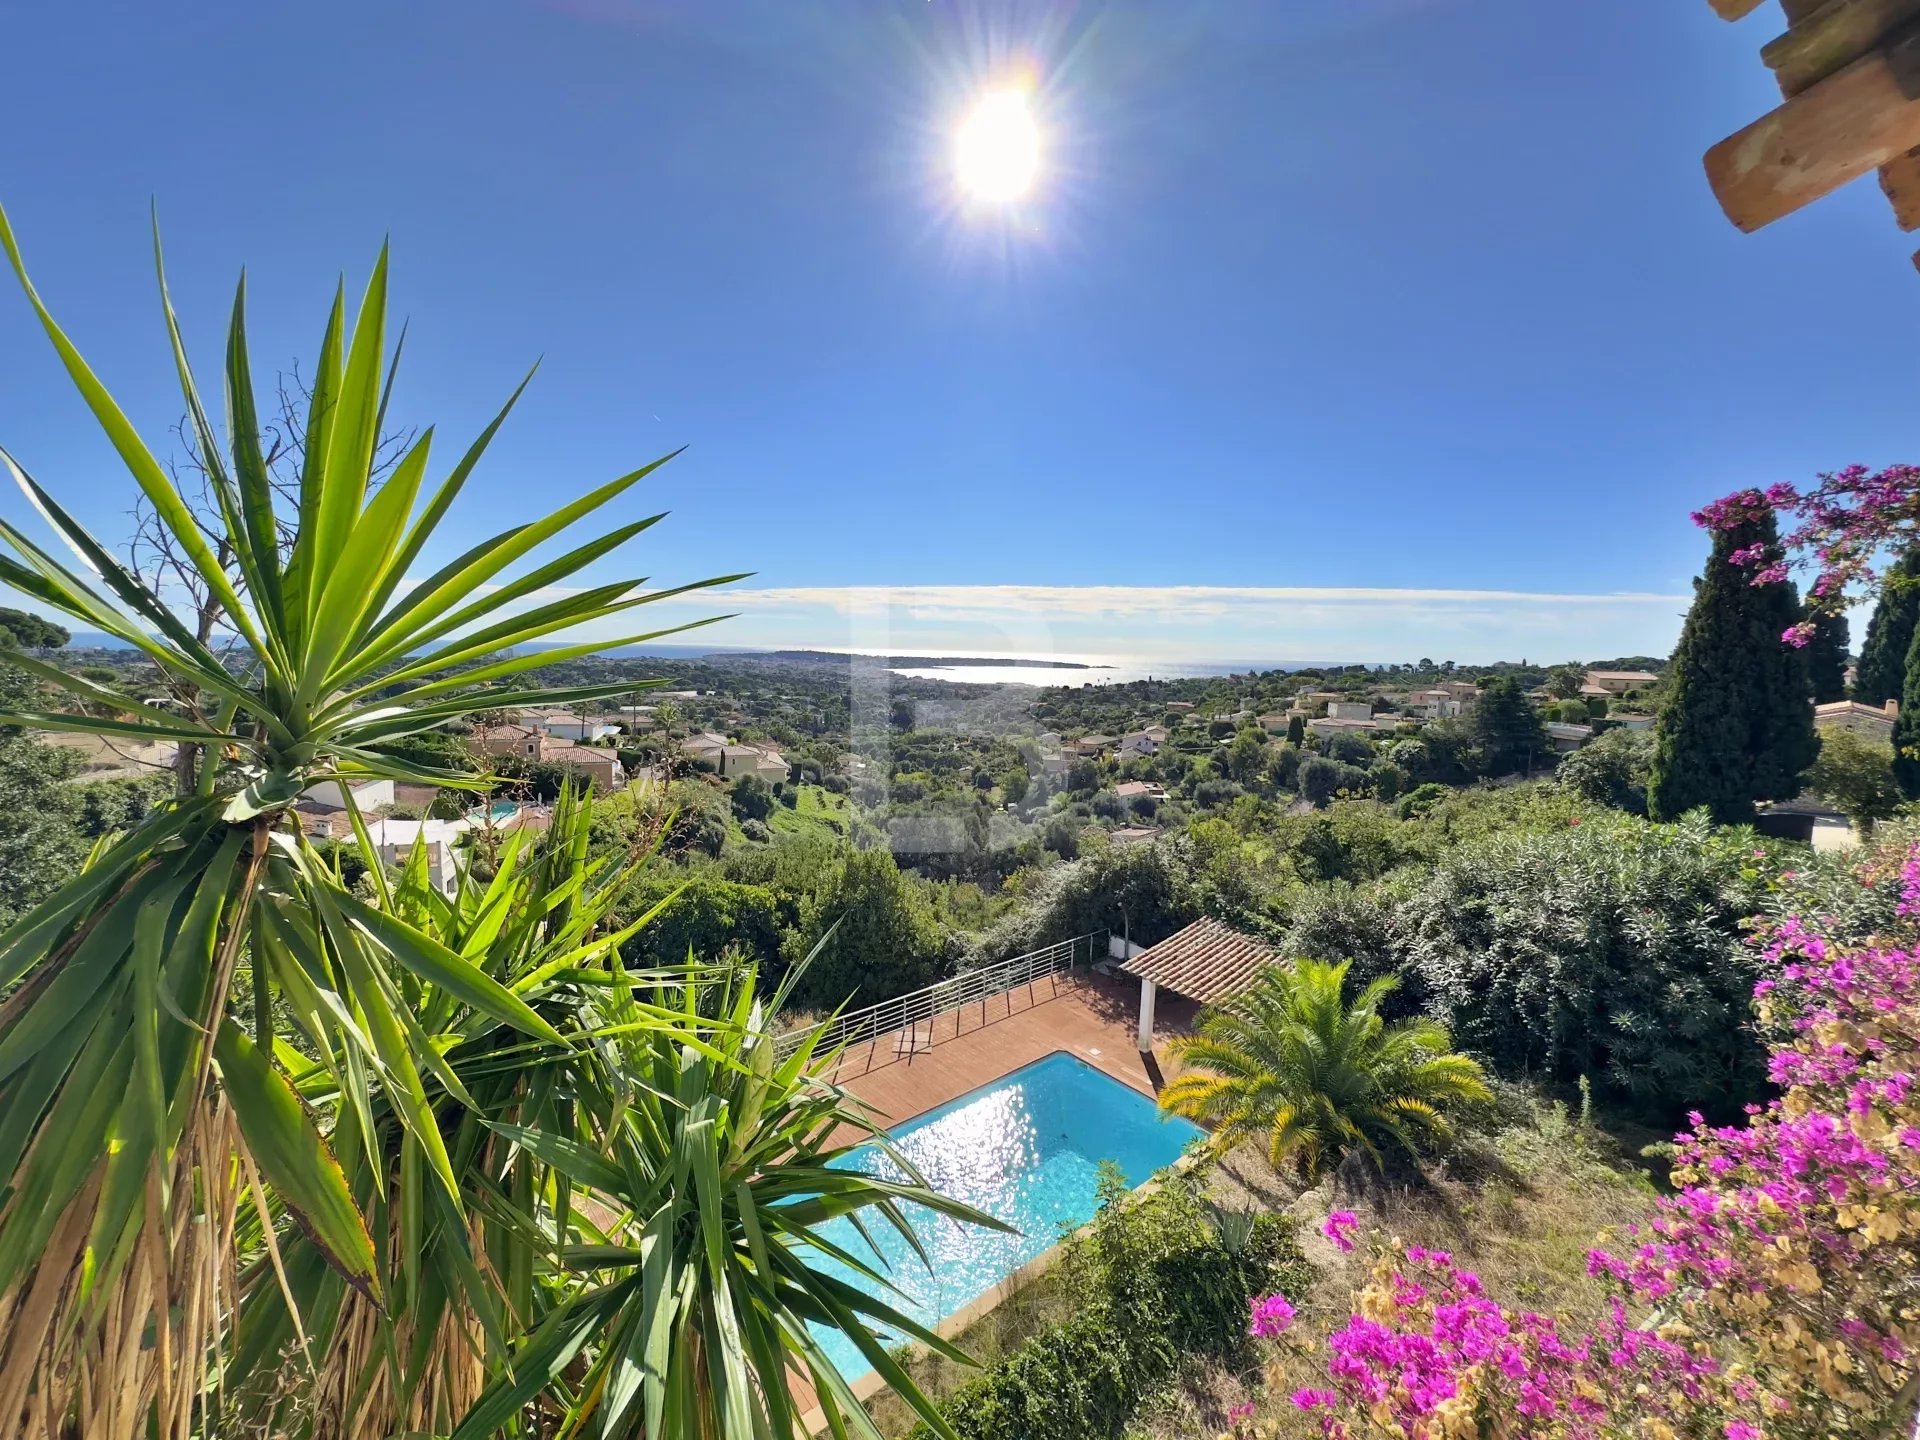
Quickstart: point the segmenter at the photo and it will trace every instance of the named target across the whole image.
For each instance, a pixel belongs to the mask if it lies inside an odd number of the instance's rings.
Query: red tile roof
[[[1279,956],[1262,943],[1217,920],[1205,917],[1121,964],[1121,971],[1154,981],[1160,987],[1202,1002],[1211,1002],[1243,991],[1260,969],[1279,962]]]

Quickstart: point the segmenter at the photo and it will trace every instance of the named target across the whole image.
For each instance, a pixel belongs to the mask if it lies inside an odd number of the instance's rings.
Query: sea
[[[1133,661],[1117,660],[1111,663],[1090,663],[1086,666],[1059,666],[971,664],[966,665],[891,667],[891,673],[908,677],[987,686],[1022,685],[1032,687],[1124,684],[1144,680],[1160,680],[1242,674],[1252,671],[1289,670],[1342,662],[1300,661],[1250,661],[1228,662]]]

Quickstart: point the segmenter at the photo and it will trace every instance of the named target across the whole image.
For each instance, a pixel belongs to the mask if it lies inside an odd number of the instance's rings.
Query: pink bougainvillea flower
[[[1351,1252],[1356,1248],[1351,1234],[1359,1227],[1357,1218],[1352,1211],[1338,1210],[1329,1213],[1321,1228],[1323,1236],[1344,1252]]]
[[[1251,1303],[1249,1333],[1256,1338],[1276,1338],[1289,1329],[1295,1316],[1295,1308],[1284,1295],[1277,1293],[1257,1298]]]

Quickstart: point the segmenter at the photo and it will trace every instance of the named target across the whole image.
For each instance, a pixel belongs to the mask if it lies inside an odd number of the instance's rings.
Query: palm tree
[[[1378,1167],[1389,1149],[1413,1151],[1446,1144],[1452,1137],[1447,1111],[1491,1098],[1478,1062],[1453,1052],[1445,1027],[1426,1017],[1387,1024],[1378,1010],[1399,982],[1392,976],[1374,980],[1348,1007],[1342,997],[1350,962],[1330,964],[1304,959],[1262,970],[1247,991],[1206,1010],[1194,1036],[1175,1041],[1173,1055],[1185,1068],[1160,1096],[1165,1110],[1213,1126],[1216,1144],[1224,1146],[1265,1133],[1272,1164],[1290,1161],[1311,1180],[1356,1150]]]

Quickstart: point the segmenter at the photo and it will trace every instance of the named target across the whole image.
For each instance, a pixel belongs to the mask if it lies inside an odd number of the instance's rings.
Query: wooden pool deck
[[[1153,1053],[1140,1052],[1137,1039],[1138,980],[1083,973],[1042,979],[1036,983],[941,1015],[921,1024],[913,1036],[898,1030],[844,1052],[834,1076],[854,1097],[875,1109],[878,1124],[889,1129],[1055,1051],[1064,1051],[1150,1096],[1164,1084],[1165,1041],[1189,1029],[1195,1006],[1163,992],[1157,1006]]]

